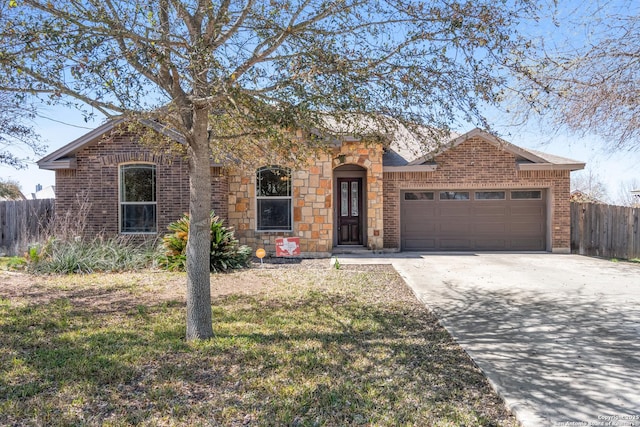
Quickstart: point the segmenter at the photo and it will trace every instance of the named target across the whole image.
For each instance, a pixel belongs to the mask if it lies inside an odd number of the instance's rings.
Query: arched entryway
[[[347,164],[335,168],[333,173],[334,179],[334,246],[367,246],[367,240],[367,208],[366,191],[367,185],[366,180],[367,170],[355,164]]]

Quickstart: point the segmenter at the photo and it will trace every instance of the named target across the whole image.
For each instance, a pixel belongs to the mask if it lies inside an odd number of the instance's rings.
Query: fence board
[[[55,201],[54,199],[39,199],[35,200],[0,201],[0,252],[6,255],[17,255],[26,249],[29,243],[39,240],[50,220],[53,216]]]
[[[640,208],[636,208],[588,203],[579,203],[571,202],[571,246],[572,252],[583,255],[625,259],[640,258],[640,241],[639,228]]]

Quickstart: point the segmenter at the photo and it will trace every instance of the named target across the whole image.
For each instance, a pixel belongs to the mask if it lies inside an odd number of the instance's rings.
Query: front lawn
[[[290,265],[268,265],[234,273],[212,276],[212,297],[215,338],[207,342],[185,343],[184,273],[152,272],[35,277],[21,272],[0,272],[0,425],[216,425],[333,426],[356,425],[395,426],[514,426],[518,424],[490,387],[484,377],[431,314],[421,306],[389,266],[346,266],[339,270],[329,268],[327,260]]]

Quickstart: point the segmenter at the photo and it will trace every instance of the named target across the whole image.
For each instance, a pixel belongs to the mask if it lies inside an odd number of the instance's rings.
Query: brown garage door
[[[545,190],[458,190],[454,191],[426,190],[409,190],[401,192],[401,250],[447,251],[455,250],[545,250],[546,218]]]

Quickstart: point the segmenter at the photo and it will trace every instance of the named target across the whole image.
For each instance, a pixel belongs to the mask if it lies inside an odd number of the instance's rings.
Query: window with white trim
[[[277,166],[269,166],[258,169],[256,176],[257,222],[257,231],[292,231],[292,191],[291,170]]]
[[[157,229],[156,175],[156,167],[152,164],[125,164],[120,166],[120,187],[119,191],[120,197],[120,233],[155,233]]]

